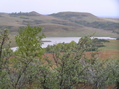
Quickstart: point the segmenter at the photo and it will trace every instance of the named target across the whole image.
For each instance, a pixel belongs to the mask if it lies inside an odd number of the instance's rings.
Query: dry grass
[[[99,51],[97,55],[98,58],[101,59],[115,59],[119,58],[119,50],[107,50],[103,51]],[[87,52],[86,55],[86,57],[91,58],[91,53],[93,52]]]
[[[31,24],[33,26],[42,26],[43,30],[43,32],[44,32],[46,36],[61,36],[59,37],[64,36],[62,37],[69,36],[78,36],[82,37],[80,36],[92,35],[92,33],[96,33],[95,36],[115,37],[119,37],[118,34],[114,33],[111,32],[113,31],[111,31],[100,29],[95,28],[86,26],[80,24],[75,22],[75,20],[81,21],[92,22],[96,22],[94,21],[101,22],[118,22],[118,20],[116,19],[111,19],[99,18],[89,13],[77,13],[72,12],[68,13],[64,12],[63,14],[65,15],[66,14],[72,14],[75,16],[70,18],[64,19],[59,18],[49,15],[40,15],[40,14],[36,16],[11,16],[8,14],[1,14],[0,12],[0,27],[6,26],[10,26],[12,27],[7,29],[9,29],[11,34],[17,34],[17,32],[18,28],[22,26],[26,26],[27,24]],[[38,23],[34,21],[42,21]],[[4,28],[0,28],[1,30]],[[74,21],[69,21],[72,20]]]

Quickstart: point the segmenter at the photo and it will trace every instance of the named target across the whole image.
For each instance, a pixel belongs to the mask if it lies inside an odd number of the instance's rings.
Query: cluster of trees
[[[35,12],[34,11],[27,13],[26,11],[25,13],[23,12],[15,13],[17,12],[9,14],[11,16],[15,16],[13,17],[20,16],[37,16],[39,15]]]
[[[74,42],[76,41],[72,41],[69,43],[60,43],[53,45],[48,45],[45,49],[47,53],[52,53],[52,50],[55,46],[55,48],[60,49],[61,52],[65,52],[71,47],[74,49],[71,51],[76,51],[80,45],[80,42],[82,39],[85,39],[83,38],[81,38],[81,40],[80,39],[78,43]],[[86,51],[94,51],[98,50],[99,47],[103,47],[106,46],[102,43],[109,42],[108,40],[95,38],[94,39],[88,38],[90,37],[85,37],[86,42],[87,40],[87,44],[86,44],[88,47],[87,46]],[[83,46],[83,43],[82,44]]]
[[[93,89],[104,89],[108,86],[111,85],[115,86],[115,88],[119,89],[119,59],[107,60],[102,60],[98,59],[97,55],[99,55],[95,52],[91,53],[91,57],[87,57],[85,54],[87,50],[87,49],[91,47],[90,42],[91,44],[91,38],[90,40],[87,36],[83,38],[79,41],[78,46],[75,47],[74,42],[71,43],[65,51],[61,53],[62,49],[55,45],[52,49],[52,53],[50,53],[49,57],[45,52],[45,50],[40,46],[44,43],[42,43],[41,39],[45,37],[41,32],[41,28],[37,27],[32,27],[28,26],[19,30],[19,34],[16,37],[16,42],[19,48],[17,51],[13,52],[10,48],[10,44],[7,30],[4,30],[0,35],[0,89],[79,89],[86,89],[87,86]],[[4,44],[8,44],[7,47],[4,47]]]

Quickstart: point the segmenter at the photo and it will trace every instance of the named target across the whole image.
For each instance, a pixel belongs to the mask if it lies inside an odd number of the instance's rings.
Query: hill
[[[34,11],[27,13],[22,12],[16,13],[0,13],[0,29],[2,30],[7,27],[12,35],[16,35],[19,28],[22,27],[27,26],[25,25],[30,24],[32,26],[41,26],[46,36],[82,36],[89,35],[93,33],[95,33],[95,36],[105,36],[114,37],[118,37],[119,31],[119,21],[116,19],[104,18],[100,18],[93,15],[89,13],[70,12],[63,12],[47,15],[43,15],[38,13]]]
[[[109,32],[109,30],[119,34],[119,30],[118,32],[119,28],[119,20],[117,19],[109,19],[99,18],[89,13],[85,13],[73,12],[61,12],[56,14],[52,14],[49,16],[52,16],[63,19],[76,23],[84,26],[89,27],[100,29],[108,30]]]

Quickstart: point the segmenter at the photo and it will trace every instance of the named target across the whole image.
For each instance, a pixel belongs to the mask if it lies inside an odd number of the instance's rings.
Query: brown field
[[[113,59],[118,58],[119,58],[119,50],[105,50],[107,51],[103,51],[99,52],[99,58],[104,59],[113,58],[111,59],[115,58]]]
[[[97,55],[99,59],[115,59],[119,58],[119,50],[105,50],[103,51],[99,51]],[[91,53],[93,52],[88,52],[87,51],[86,56],[90,58],[91,57]]]
[[[119,50],[107,50],[103,51],[99,51],[97,55],[98,58],[101,59],[115,59],[119,58]],[[44,54],[49,57],[48,58],[52,60],[53,58],[51,57],[53,57],[52,53],[48,53]],[[93,52],[86,52],[86,56],[87,58],[91,58],[91,53]]]

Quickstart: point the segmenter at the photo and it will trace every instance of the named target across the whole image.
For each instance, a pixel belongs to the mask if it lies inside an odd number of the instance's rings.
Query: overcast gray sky
[[[5,12],[9,13],[14,12],[26,12],[35,11],[41,14],[50,14],[54,13],[67,11],[78,12],[88,12],[100,17],[119,17],[119,0],[0,0],[0,12]]]

